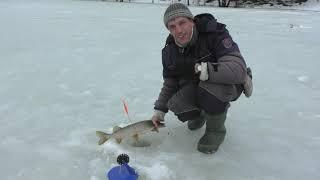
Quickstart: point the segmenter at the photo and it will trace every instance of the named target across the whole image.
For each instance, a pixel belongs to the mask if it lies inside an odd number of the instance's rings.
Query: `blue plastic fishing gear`
[[[107,173],[107,176],[109,180],[136,180],[138,179],[138,175],[134,169],[128,165],[129,160],[129,156],[126,154],[121,154],[117,157],[117,161],[120,165],[113,168]]]

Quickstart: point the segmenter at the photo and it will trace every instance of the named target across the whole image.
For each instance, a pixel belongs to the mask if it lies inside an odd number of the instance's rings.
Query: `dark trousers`
[[[177,116],[179,120],[184,121],[190,120],[200,116],[201,111],[205,111],[206,113],[214,115],[215,114],[220,114],[228,110],[229,102],[223,102],[210,93],[204,89],[193,83],[189,83],[181,88],[168,102],[168,108]]]

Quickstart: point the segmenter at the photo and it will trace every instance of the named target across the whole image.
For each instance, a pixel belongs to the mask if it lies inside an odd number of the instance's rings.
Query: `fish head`
[[[159,123],[158,121],[158,128],[161,128],[165,127],[165,123],[160,121]]]
[[[157,127],[153,126],[152,132],[153,131],[159,132],[159,130],[157,129],[165,127],[165,123],[163,122],[158,122]]]

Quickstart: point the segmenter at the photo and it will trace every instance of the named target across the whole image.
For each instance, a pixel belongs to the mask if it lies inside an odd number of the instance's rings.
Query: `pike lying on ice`
[[[135,138],[136,141],[138,141],[139,135],[144,134],[151,131],[157,131],[158,133],[158,129],[156,128],[151,120],[143,120],[145,121],[141,121],[134,123],[122,128],[120,127],[115,127],[112,134],[108,134],[104,132],[98,131],[96,131],[96,134],[100,139],[98,143],[100,145],[101,145],[111,138],[115,138],[118,143],[121,143],[122,139],[129,137],[131,137]],[[162,123],[161,122],[158,126],[158,128],[161,128],[166,126]]]

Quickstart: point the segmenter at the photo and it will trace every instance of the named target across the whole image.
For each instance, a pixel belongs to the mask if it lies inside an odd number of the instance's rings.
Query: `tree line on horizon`
[[[185,3],[188,5],[195,5],[204,6],[208,5],[209,6],[216,5],[220,7],[230,7],[228,6],[237,7],[244,7],[251,6],[268,5],[273,6],[277,5],[288,6],[292,6],[297,4],[301,4],[308,1],[309,0],[161,0],[159,1],[163,1],[178,2]],[[133,0],[114,0],[112,1],[121,2],[126,2],[135,1]],[[152,3],[155,3],[155,0],[151,0]],[[100,0],[103,1],[109,1],[107,0]]]

